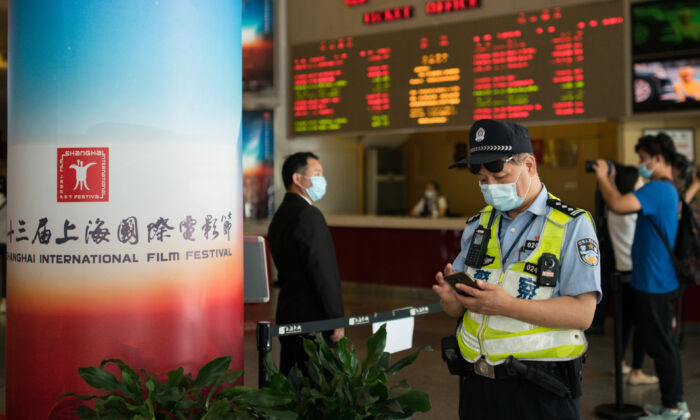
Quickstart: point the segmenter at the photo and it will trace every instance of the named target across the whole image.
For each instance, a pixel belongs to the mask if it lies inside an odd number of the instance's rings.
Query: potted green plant
[[[429,397],[426,393],[412,390],[405,379],[391,386],[387,383],[389,378],[416,360],[422,350],[431,350],[429,346],[422,346],[417,351],[390,365],[390,354],[383,351],[386,344],[386,329],[384,325],[366,341],[367,355],[360,365],[354,347],[348,348],[347,338],[341,339],[336,348],[330,348],[320,334],[315,334],[315,340],[304,340],[304,348],[309,357],[307,378],[294,366],[287,378],[279,372],[272,357],[268,354],[265,361],[265,369],[270,379],[269,386],[265,389],[276,395],[289,395],[292,401],[286,408],[295,412],[301,419],[325,419],[344,420],[367,419],[401,419],[410,417],[415,412],[427,412],[431,407]]]
[[[270,388],[259,390],[233,384],[244,372],[228,370],[233,357],[227,356],[214,359],[205,365],[194,378],[181,367],[168,373],[166,381],[160,382],[156,375],[142,369],[138,372],[119,359],[103,360],[99,366],[80,367],[78,371],[83,380],[92,387],[107,392],[105,395],[79,395],[69,392],[58,397],[72,400],[60,405],[62,413],[53,412],[51,418],[72,418],[76,415],[81,419],[127,419],[134,420],[191,419],[213,420],[228,419],[271,419],[290,420],[298,418],[295,413],[284,408],[293,402],[291,395],[279,393]],[[116,365],[120,373],[121,381],[106,369],[107,365]]]

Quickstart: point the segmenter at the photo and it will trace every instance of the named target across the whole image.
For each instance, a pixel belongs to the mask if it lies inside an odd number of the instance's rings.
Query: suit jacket
[[[298,194],[287,193],[282,203],[273,218],[268,231],[268,239],[273,260],[277,269],[280,290],[276,315],[276,322],[280,324],[312,321],[345,316],[341,293],[340,280],[332,237],[322,213]]]

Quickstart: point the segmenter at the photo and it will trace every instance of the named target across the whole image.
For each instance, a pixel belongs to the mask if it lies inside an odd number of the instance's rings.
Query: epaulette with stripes
[[[468,224],[480,218],[481,217],[481,213],[479,213],[467,219],[466,224]]]
[[[490,207],[489,206],[485,206],[480,212],[473,216],[467,219],[466,224],[468,224],[480,218],[482,214],[483,213],[487,211]]]
[[[560,200],[552,198],[548,198],[547,203],[548,206],[560,211],[572,217],[577,217],[581,215],[586,213],[585,210],[580,209],[572,206],[565,203]]]

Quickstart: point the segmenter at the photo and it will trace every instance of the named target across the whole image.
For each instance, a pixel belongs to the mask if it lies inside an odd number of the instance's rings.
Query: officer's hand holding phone
[[[480,289],[475,280],[468,275],[467,273],[463,272],[457,272],[445,276],[445,281],[454,289],[456,293],[462,296],[471,296],[456,286],[460,283],[470,287]]]
[[[440,272],[436,273],[435,277],[437,284],[433,285],[432,289],[440,298],[440,302],[443,309],[448,315],[455,317],[459,317],[464,313],[464,308],[462,304],[458,299],[454,289],[445,281],[445,277],[453,273],[451,264],[447,264],[445,267],[444,272]]]

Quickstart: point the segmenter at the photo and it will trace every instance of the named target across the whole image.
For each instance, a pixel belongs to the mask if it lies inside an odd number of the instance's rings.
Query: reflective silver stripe
[[[497,339],[485,340],[484,344],[487,354],[508,354],[513,353],[513,349],[517,349],[517,353],[525,353],[553,349],[567,345],[583,346],[587,347],[585,336],[581,331],[575,330],[550,331],[540,333],[523,335]],[[557,359],[542,359],[538,358],[538,360],[559,360]]]
[[[474,351],[477,355],[477,357],[473,359],[470,359],[463,354],[462,352],[462,356],[466,359],[473,362],[473,361],[477,360],[480,356],[478,339],[473,335],[468,332],[464,326],[460,326],[459,331],[462,342],[470,349]]]

